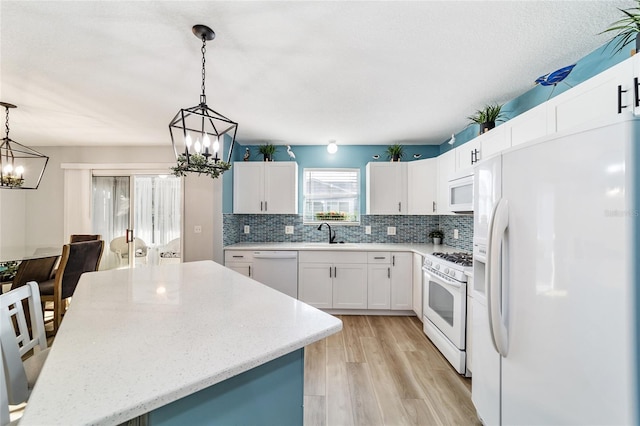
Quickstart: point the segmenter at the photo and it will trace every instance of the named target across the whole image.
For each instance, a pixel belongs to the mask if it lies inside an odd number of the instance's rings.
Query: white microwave
[[[450,211],[458,213],[466,213],[473,212],[473,191],[474,177],[472,173],[471,175],[458,176],[449,180],[448,189],[448,207]]]

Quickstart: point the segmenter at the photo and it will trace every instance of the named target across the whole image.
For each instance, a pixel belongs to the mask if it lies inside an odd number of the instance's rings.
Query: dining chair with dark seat
[[[51,279],[54,268],[60,256],[50,256],[46,257],[31,259],[27,259],[20,262],[14,278],[12,281],[11,289],[15,289],[24,285],[29,281],[43,282]]]
[[[70,243],[89,241],[101,240],[102,236],[99,234],[71,234],[70,237]]]
[[[49,280],[39,283],[41,298],[42,302],[53,302],[54,308],[53,324],[55,334],[58,329],[63,315],[66,309],[66,302],[73,294],[80,278],[83,273],[97,271],[104,248],[104,241],[102,240],[65,244],[63,248],[61,260],[54,279]]]

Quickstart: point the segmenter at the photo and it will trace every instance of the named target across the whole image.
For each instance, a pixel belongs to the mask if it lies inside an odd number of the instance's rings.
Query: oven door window
[[[430,308],[434,311],[445,321],[452,327],[454,324],[454,296],[444,287],[433,281],[429,281],[429,288],[428,303]]]

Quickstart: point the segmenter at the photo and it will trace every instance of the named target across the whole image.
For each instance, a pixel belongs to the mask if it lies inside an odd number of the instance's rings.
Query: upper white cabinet
[[[549,114],[555,118],[555,125],[554,132],[561,132],[587,123],[600,122],[610,117],[615,117],[620,114],[634,114],[636,91],[634,87],[634,63],[638,60],[630,58],[589,79],[573,88],[553,98],[547,102],[550,109]]]
[[[460,170],[470,169],[480,160],[481,143],[480,136],[456,148],[455,147],[456,165],[455,170]],[[494,130],[491,130],[483,135],[482,136],[490,134]]]
[[[437,157],[437,182],[438,180],[437,189],[437,201],[436,206],[437,214],[442,215],[455,214],[448,209],[448,187],[449,179],[456,169],[456,154],[455,150],[451,150]]]
[[[553,116],[549,117],[547,104],[543,103],[508,121],[503,127],[506,131],[505,145],[493,154],[513,146],[545,136],[555,128],[555,120]],[[483,158],[488,158],[492,154],[488,154]]]
[[[372,162],[367,164],[366,169],[366,213],[374,215],[396,215],[407,214],[407,200],[408,196],[407,177],[407,162]]]
[[[298,214],[298,167],[296,162],[235,162],[233,166],[234,183],[233,198],[233,212],[244,214]]]
[[[407,214],[412,215],[433,215],[437,214],[436,204],[437,202],[437,158],[431,158],[429,159],[407,162],[408,185]]]

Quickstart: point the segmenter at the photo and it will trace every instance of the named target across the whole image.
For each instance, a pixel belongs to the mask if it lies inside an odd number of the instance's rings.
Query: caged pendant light
[[[49,157],[42,154],[9,138],[9,110],[17,107],[12,104],[0,101],[0,105],[5,108],[6,113],[5,126],[5,135],[0,146],[0,188],[5,189],[37,189],[44,173]]]
[[[232,167],[230,162],[236,135],[238,124],[208,107],[206,102],[205,83],[206,72],[205,63],[206,42],[215,39],[215,32],[205,25],[195,25],[192,29],[193,34],[202,41],[202,77],[200,103],[192,107],[180,109],[169,125],[172,143],[178,164],[171,169],[176,176],[184,176],[188,173],[206,174],[212,178],[217,178]],[[231,142],[226,161],[220,159],[225,134],[231,136]]]

